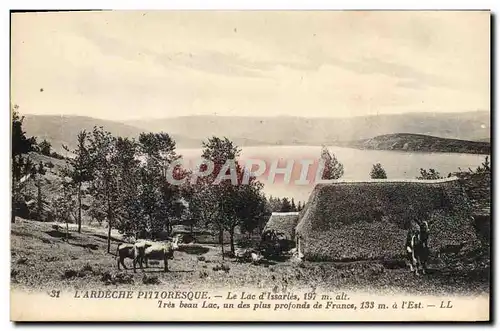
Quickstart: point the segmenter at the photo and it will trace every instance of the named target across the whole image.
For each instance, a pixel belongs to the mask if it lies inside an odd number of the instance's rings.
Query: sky
[[[243,116],[278,116],[341,117],[410,112],[458,112],[490,109],[490,13],[486,11],[408,11],[404,12],[360,11],[108,11],[94,12],[16,13],[11,16],[11,103],[19,105],[20,113],[80,115],[116,120],[196,115]]]

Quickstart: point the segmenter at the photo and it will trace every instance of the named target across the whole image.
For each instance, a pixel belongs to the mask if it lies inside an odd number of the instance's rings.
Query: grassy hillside
[[[491,146],[489,142],[470,141],[464,140],[442,138],[438,137],[418,134],[402,133],[397,133],[378,136],[369,139],[365,139],[340,143],[340,145],[362,149],[379,150],[415,151],[422,152],[435,152],[458,153],[491,154]]]
[[[37,165],[41,162],[46,173],[40,175],[32,176],[25,183],[22,192],[26,205],[23,209],[22,216],[38,219],[41,217],[42,220],[52,221],[54,217],[54,208],[56,199],[62,196],[62,186],[63,182],[62,171],[67,165],[65,160],[58,159],[40,154],[32,151],[28,156],[33,163]],[[85,183],[81,186],[84,191],[82,195],[82,224],[89,224],[95,221],[89,212],[89,208],[93,200],[91,196],[86,190],[89,184]],[[38,214],[39,189],[38,191],[37,182],[42,186],[40,191],[42,206],[41,215]]]
[[[301,288],[314,288],[330,290],[359,288],[418,293],[444,294],[469,292],[480,293],[488,293],[489,263],[485,259],[470,265],[467,256],[462,257],[465,262],[449,258],[447,264],[426,277],[416,277],[410,273],[402,261],[360,261],[348,263],[314,263],[310,262],[299,264],[290,261],[282,262],[269,261],[259,265],[238,262],[227,258],[223,261],[218,247],[211,245],[182,245],[180,250],[174,253],[174,259],[169,261],[170,272],[162,273],[162,265],[152,265],[144,271],[139,270],[135,275],[131,269],[118,271],[114,252],[121,238],[114,237],[112,243],[112,254],[106,253],[106,240],[100,231],[85,227],[81,234],[71,231],[69,241],[63,241],[64,233],[54,229],[51,223],[42,223],[18,218],[11,228],[11,287],[31,290],[80,289],[154,289],[164,286],[174,289],[195,289],[201,282],[206,289],[217,287],[229,288],[238,288],[243,285],[259,287],[268,291],[278,291]],[[226,271],[216,268],[222,264],[228,267]],[[126,259],[125,263],[130,269],[131,261]]]

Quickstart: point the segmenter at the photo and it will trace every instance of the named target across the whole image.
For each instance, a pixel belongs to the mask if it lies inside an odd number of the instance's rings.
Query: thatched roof
[[[414,222],[415,217],[429,221],[431,234],[430,241],[431,249],[444,245],[476,240],[475,233],[471,223],[471,203],[456,177],[439,180],[400,180],[336,181],[326,184],[317,184],[310,197],[296,230],[297,235],[301,238],[301,249],[306,259],[317,260],[356,259],[394,256],[403,253],[407,229],[417,226]]]
[[[462,172],[460,173],[456,173],[465,189],[466,193],[472,202],[473,204],[473,213],[476,215],[491,215],[491,172],[478,173]]]
[[[279,233],[281,233],[285,235],[288,240],[295,241],[295,227],[297,226],[299,218],[299,212],[273,212],[270,217],[264,228],[263,233],[267,231],[274,230]]]

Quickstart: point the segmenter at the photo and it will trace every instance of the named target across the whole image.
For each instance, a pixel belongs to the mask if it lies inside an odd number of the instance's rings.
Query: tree
[[[280,198],[277,197],[275,198],[271,196],[270,197],[268,203],[270,211],[271,212],[280,212],[282,207],[282,203]]]
[[[180,220],[180,210],[178,202],[181,197],[181,188],[176,185],[172,185],[167,179],[167,171],[172,163],[181,157],[175,153],[175,141],[166,133],[161,132],[159,133],[144,133],[140,134],[138,147],[139,153],[144,160],[140,173],[141,182],[139,196],[143,212],[147,219],[145,223],[138,227],[145,231],[154,234],[164,230],[171,234],[172,224],[175,219]],[[179,176],[180,169],[176,167],[177,171],[175,175]]]
[[[140,161],[137,157],[137,151],[138,147],[136,141],[133,139],[118,137],[115,141],[115,152],[112,159],[116,169],[116,175],[118,183],[117,190],[117,202],[116,223],[115,227],[121,233],[136,235],[138,231],[142,230],[140,221],[142,218],[142,208],[140,198],[141,175],[140,172]]]
[[[280,212],[290,212],[292,210],[292,206],[289,200],[286,197],[282,199],[282,204]]]
[[[198,179],[195,185],[193,185],[193,195],[191,196],[189,201],[190,211],[194,218],[199,219],[201,224],[204,226],[210,226],[216,229],[219,235],[219,243],[221,246],[222,256],[224,257],[223,237],[222,233],[224,229],[220,221],[223,216],[222,213],[222,208],[220,207],[221,187],[212,185],[209,177],[198,178]]]
[[[440,173],[435,170],[436,169],[431,168],[427,171],[426,169],[420,168],[420,176],[415,177],[420,180],[434,180],[443,178],[440,174]]]
[[[38,144],[38,148],[40,152],[42,155],[51,156],[51,147],[52,147],[51,143],[44,139],[43,141]]]
[[[370,177],[373,179],[386,179],[387,177],[386,173],[381,164],[379,163],[375,164],[374,164],[370,173]]]
[[[63,170],[64,174],[72,179],[71,184],[75,185],[75,189],[77,193],[77,203],[78,213],[77,220],[79,233],[81,232],[82,218],[82,189],[83,183],[91,181],[93,179],[94,161],[91,156],[91,153],[89,149],[90,138],[89,133],[85,130],[83,130],[77,134],[77,147],[71,152],[68,147],[63,145],[63,148],[74,155],[74,158],[66,158],[66,166]],[[50,152],[50,145],[49,147],[49,154]]]
[[[265,214],[265,206],[266,200],[264,195],[262,192],[263,184],[257,180],[255,176],[249,176],[249,183],[243,183],[244,170],[237,166],[238,180],[238,184],[231,186],[232,190],[232,203],[230,209],[233,214],[225,229],[229,232],[230,237],[231,251],[233,255],[235,253],[234,234],[236,226],[239,226],[242,231],[249,233],[259,226]]]
[[[254,181],[251,185],[239,185],[238,198],[236,208],[236,212],[242,232],[251,233],[260,225],[262,218],[264,218],[266,214],[266,209],[265,207],[266,201],[265,197],[261,191],[263,187],[261,182]]]
[[[237,146],[229,139],[226,136],[222,139],[218,137],[213,136],[206,141],[208,142],[203,142],[202,145],[203,149],[202,156],[204,159],[209,160],[213,162],[215,166],[213,173],[217,175],[222,167],[226,162],[228,160],[232,160],[236,161],[237,157],[240,157],[241,149]]]
[[[213,136],[202,143],[203,148],[202,155],[203,159],[210,161],[214,164],[214,169],[210,175],[202,178],[200,182],[201,186],[198,195],[198,201],[203,200],[207,201],[202,205],[209,208],[213,208],[215,212],[202,212],[209,218],[204,221],[209,224],[218,232],[222,255],[224,258],[224,232],[227,228],[231,234],[231,229],[234,229],[238,221],[235,211],[236,193],[234,188],[230,179],[224,179],[219,182],[215,182],[218,176],[230,174],[231,169],[227,169],[222,175],[223,166],[230,160],[236,168],[237,164],[237,157],[239,157],[241,150],[230,140],[227,137],[221,138]],[[231,249],[234,253],[234,243],[231,236]],[[202,165],[203,170],[207,168]]]
[[[485,156],[485,160],[482,162],[481,166],[479,166],[476,168],[475,173],[487,173],[491,172],[490,165],[489,156]],[[471,170],[471,172],[475,172],[473,171]]]
[[[61,195],[56,197],[51,204],[53,209],[53,213],[55,220],[61,223],[65,222],[66,228],[66,242],[69,242],[69,223],[72,217],[74,220],[74,211],[76,208],[76,203],[74,199],[73,200],[75,186],[71,184],[71,178],[65,176],[61,185]]]
[[[15,217],[22,204],[24,204],[24,198],[22,194],[22,191],[34,170],[34,165],[27,154],[30,152],[35,150],[36,144],[36,138],[32,137],[28,138],[22,127],[24,116],[21,117],[18,112],[18,105],[11,106],[12,123],[11,138],[11,146],[12,152],[11,156],[12,168],[12,204],[11,223],[15,223]]]
[[[90,191],[92,192],[93,198],[101,202],[102,208],[105,212],[108,223],[108,232],[107,249],[109,254],[111,247],[111,229],[115,224],[115,220],[119,210],[119,186],[117,172],[117,168],[115,163],[116,143],[115,145],[116,138],[112,136],[110,132],[104,131],[103,127],[94,127],[93,131],[89,138],[89,150],[94,167],[93,175],[93,179],[91,183]]]
[[[344,174],[344,168],[342,164],[338,160],[335,155],[330,153],[326,146],[323,146],[321,152],[321,158],[324,162],[324,167],[322,179],[329,180],[337,179],[341,178]]]
[[[291,200],[291,206],[290,211],[294,212],[297,211],[297,207],[296,206],[293,197]]]
[[[236,227],[240,226],[243,231],[253,231],[260,223],[266,208],[265,198],[262,192],[263,185],[253,175],[249,174],[239,165],[238,160],[241,150],[229,138],[210,137],[203,145],[202,157],[214,163],[214,170],[210,175],[198,179],[195,185],[196,189],[194,209],[198,213],[202,213],[205,223],[210,225],[218,232],[222,254],[224,258],[224,245],[223,238],[225,230],[229,233],[231,249],[231,254],[235,252],[234,236]],[[248,182],[243,181],[248,175]]]
[[[92,199],[88,211],[88,213],[90,217],[91,218],[89,223],[91,223],[95,221],[96,221],[100,227],[106,218],[106,213],[102,205],[98,200]]]
[[[36,214],[37,218],[41,221],[43,217],[42,218],[43,212],[43,206],[45,202],[44,199],[42,192],[42,185],[41,176],[45,174],[46,172],[44,168],[43,163],[41,160],[38,165],[39,166],[35,168],[36,172],[36,180],[35,185],[37,188],[37,209]]]
[[[28,138],[25,131],[23,130],[22,125],[24,120],[24,116],[20,116],[18,110],[19,107],[16,105],[11,107],[12,119],[12,142],[11,140],[12,148],[12,157],[14,160],[16,156],[17,157],[35,150],[36,142],[36,138],[32,137]]]

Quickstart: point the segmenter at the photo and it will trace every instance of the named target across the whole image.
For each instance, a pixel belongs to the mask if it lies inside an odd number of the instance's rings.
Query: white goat
[[[143,267],[142,263],[144,259],[145,250],[153,244],[143,241],[139,241],[133,244],[129,243],[120,243],[117,247],[117,263],[119,271],[120,269],[120,263],[126,270],[127,268],[124,263],[125,258],[129,258],[133,260],[133,264],[134,272],[136,272],[136,265],[138,261],[141,269]]]
[[[173,259],[174,251],[178,250],[179,248],[178,244],[179,236],[176,236],[172,242],[162,243],[155,243],[145,249],[144,257],[144,261],[147,269],[148,265],[148,260],[164,260],[164,272],[168,272],[168,260]]]

